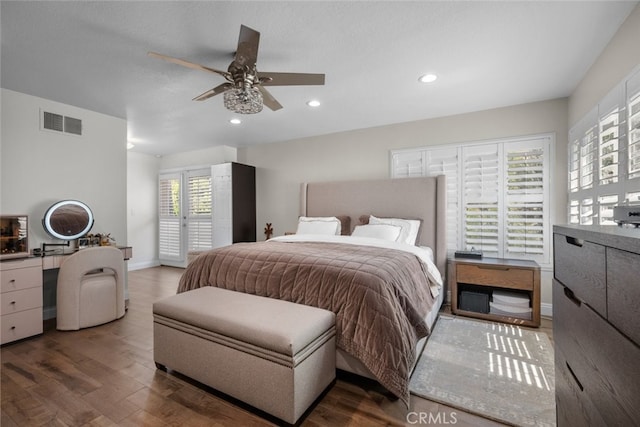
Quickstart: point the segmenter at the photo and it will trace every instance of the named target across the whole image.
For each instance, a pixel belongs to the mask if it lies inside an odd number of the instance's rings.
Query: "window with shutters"
[[[477,249],[490,256],[497,256],[499,251],[500,228],[499,224],[500,164],[497,144],[485,144],[477,146],[462,148],[463,168],[462,189],[463,201],[463,249]]]
[[[640,198],[635,197],[635,193],[640,193],[640,70],[619,84],[599,102],[597,106],[571,129],[569,134],[568,173],[569,191],[568,219],[570,223],[588,225],[592,224],[613,225],[613,206],[625,203],[640,204]]]
[[[597,130],[596,126],[592,126],[587,131],[583,137],[580,144],[580,187],[586,189],[593,188],[595,167]]]
[[[547,213],[544,208],[547,201],[548,185],[545,179],[545,157],[546,153],[544,147],[527,144],[505,144],[506,166],[505,176],[506,182],[505,204],[506,208],[506,234],[505,250],[509,258],[519,255],[528,255],[543,256],[546,250],[545,243],[545,226]]]
[[[628,179],[640,179],[640,89],[635,93],[634,93],[629,97],[628,110],[629,114],[628,121]]]
[[[486,256],[532,259],[546,265],[550,262],[549,177],[549,153],[552,135],[528,137],[481,143],[452,144],[391,152],[391,175],[396,178],[410,176],[407,172],[410,168],[406,163],[413,162],[414,177],[420,169],[423,176],[447,175],[447,249],[451,253],[458,249],[480,249]],[[420,168],[416,167],[419,158]]]
[[[618,148],[619,114],[618,107],[615,110],[605,115],[600,121],[599,149],[599,173],[600,185],[612,184],[618,182]]]
[[[452,253],[457,249],[459,216],[458,213],[459,205],[458,194],[459,176],[460,172],[458,158],[459,154],[458,149],[454,148],[433,149],[421,152],[424,156],[424,171],[422,175],[432,176],[445,175],[447,188],[446,194],[447,200],[447,217],[446,221],[447,225],[446,237],[447,241],[447,250]]]

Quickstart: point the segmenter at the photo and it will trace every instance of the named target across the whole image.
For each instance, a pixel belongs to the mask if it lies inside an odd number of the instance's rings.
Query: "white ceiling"
[[[73,2],[2,2],[1,7],[1,87],[127,119],[129,138],[135,142],[135,151],[159,155],[223,145],[238,147],[449,115],[568,96],[638,2],[588,1],[545,2],[537,1],[495,1],[283,2],[162,1],[122,2],[99,1]],[[225,81],[220,76],[186,68],[146,56],[150,50],[224,70],[233,58],[241,23],[261,32],[257,71],[326,73],[326,86],[272,87],[268,89],[285,108],[275,112],[267,109],[256,115],[244,116],[240,126],[227,122],[235,115],[224,108],[221,95],[199,103],[190,99]],[[417,82],[419,75],[434,71],[440,78],[430,86]],[[304,104],[313,97],[323,104],[314,110]]]

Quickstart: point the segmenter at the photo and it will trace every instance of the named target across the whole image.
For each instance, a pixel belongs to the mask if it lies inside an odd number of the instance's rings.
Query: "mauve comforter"
[[[430,333],[423,319],[435,301],[430,290],[431,281],[425,262],[412,253],[377,247],[329,242],[294,242],[269,241],[253,243],[240,243],[206,252],[192,261],[180,279],[178,293],[205,286],[215,286],[246,293],[280,299],[330,310],[336,313],[337,346],[360,360],[376,377],[381,384],[408,405],[410,373],[414,363],[417,341]]]

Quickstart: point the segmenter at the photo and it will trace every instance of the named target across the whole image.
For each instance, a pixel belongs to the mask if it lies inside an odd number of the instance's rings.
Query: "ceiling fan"
[[[260,112],[264,105],[274,111],[281,109],[281,105],[264,86],[309,85],[324,85],[325,79],[325,74],[266,72],[258,72],[256,66],[260,33],[246,26],[241,25],[237,49],[233,60],[226,71],[219,70],[154,52],[148,52],[149,56],[162,59],[179,65],[220,75],[224,77],[227,81],[192,99],[196,101],[203,101],[224,92],[224,104],[227,109],[242,114],[252,114]]]

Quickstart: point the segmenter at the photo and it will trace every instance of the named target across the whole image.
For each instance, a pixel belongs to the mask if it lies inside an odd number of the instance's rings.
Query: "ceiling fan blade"
[[[257,87],[261,93],[263,97],[263,104],[267,106],[269,108],[274,111],[276,111],[284,107],[274,98],[268,90],[260,85],[256,85],[253,87]]]
[[[219,85],[214,88],[209,90],[194,98],[192,99],[195,101],[203,101],[209,98],[222,93],[232,88],[234,86],[230,83],[224,83],[220,85]]]
[[[155,58],[162,59],[166,61],[186,67],[193,69],[201,70],[222,75],[226,78],[230,78],[230,74],[228,72],[219,70],[194,63],[184,60],[172,57],[154,52],[148,52],[148,55]]]
[[[235,57],[235,62],[242,66],[246,65],[250,67],[254,66],[257,61],[260,33],[246,26],[242,25],[241,26],[237,49]]]
[[[260,84],[264,86],[275,86],[298,85],[325,85],[325,74],[293,73],[267,72],[258,72]]]

